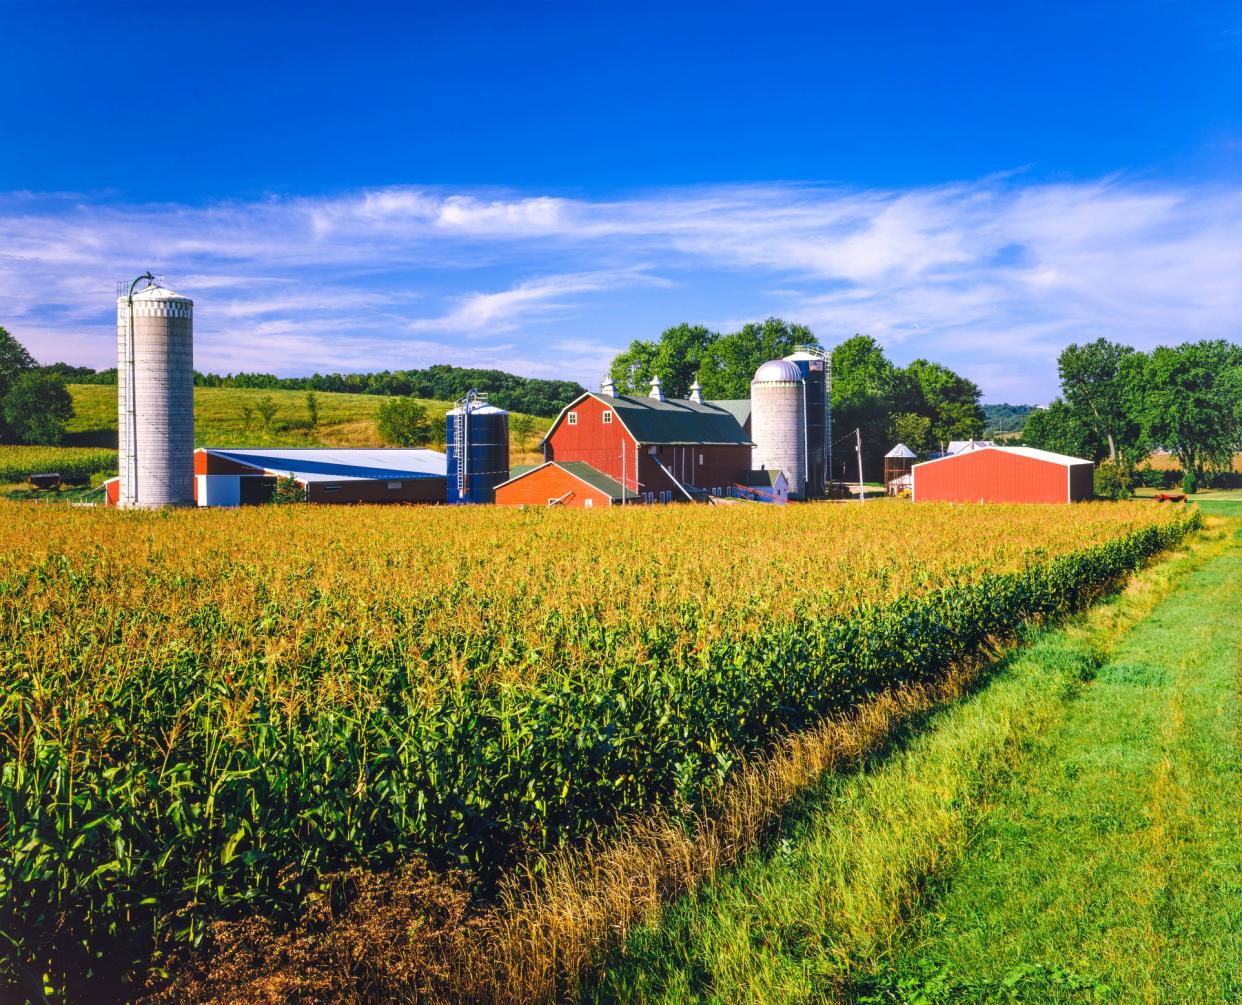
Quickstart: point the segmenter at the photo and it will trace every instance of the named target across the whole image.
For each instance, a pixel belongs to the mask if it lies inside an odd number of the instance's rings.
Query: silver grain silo
[[[136,281],[117,300],[117,324],[118,330],[119,506],[134,508],[193,505],[194,471],[192,301],[154,283],[148,274],[149,285],[135,292]]]
[[[784,358],[798,366],[804,381],[806,415],[805,419],[807,479],[805,494],[809,498],[823,498],[829,480],[830,438],[830,413],[829,358],[823,350],[815,346],[799,346],[796,352]]]
[[[783,471],[789,483],[789,492],[792,497],[804,498],[806,489],[806,408],[805,385],[800,368],[795,363],[785,360],[774,360],[763,363],[757,370],[751,383],[751,438],[755,445],[752,457],[752,468]]]

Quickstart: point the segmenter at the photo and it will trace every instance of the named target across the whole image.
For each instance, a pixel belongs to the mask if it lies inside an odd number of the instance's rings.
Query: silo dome
[[[751,384],[751,431],[753,443],[752,464],[753,468],[783,471],[788,481],[790,496],[803,498],[806,490],[807,463],[805,383],[800,368],[793,362],[778,359],[763,363],[756,372]]]
[[[159,285],[151,285],[128,296],[117,299],[119,448],[119,506],[144,508],[194,504],[193,433],[193,301]]]
[[[803,378],[800,368],[793,362],[783,359],[775,359],[764,363],[757,369],[751,383],[801,382]]]

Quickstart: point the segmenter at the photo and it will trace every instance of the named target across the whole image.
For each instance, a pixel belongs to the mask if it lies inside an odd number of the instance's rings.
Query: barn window
[[[568,425],[573,426],[577,424],[577,413],[572,411],[568,413],[567,420]]]
[[[402,482],[398,481],[390,481],[386,484],[389,490],[399,490],[402,486]]]
[[[322,491],[326,493],[336,492],[340,490],[341,486],[338,484],[327,484],[322,486]]]
[[[612,411],[608,410],[604,410],[602,414],[602,420],[603,424],[612,424],[613,415]]]
[[[699,455],[699,463],[700,465],[704,464],[704,456],[701,452]]]
[[[593,499],[587,497],[584,501],[584,508],[593,508]]]

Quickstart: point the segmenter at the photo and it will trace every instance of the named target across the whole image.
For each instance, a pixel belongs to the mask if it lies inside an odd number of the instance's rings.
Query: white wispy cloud
[[[1055,382],[1054,358],[1065,342],[1105,336],[1143,347],[1190,337],[1238,337],[1242,300],[1242,186],[1157,183],[1114,177],[1073,184],[1039,184],[1019,174],[967,183],[905,190],[864,190],[808,185],[717,186],[667,190],[608,200],[394,187],[323,198],[278,198],[203,206],[125,205],[81,194],[0,194],[0,320],[39,355],[106,366],[112,353],[113,282],[151,267],[196,300],[196,352],[200,367],[298,372],[316,368],[363,369],[454,361],[593,382],[611,354],[635,337],[653,337],[668,323],[781,315],[810,324],[827,344],[861,330],[881,338],[899,358],[933,355],[979,380],[989,395],[1047,399]]]

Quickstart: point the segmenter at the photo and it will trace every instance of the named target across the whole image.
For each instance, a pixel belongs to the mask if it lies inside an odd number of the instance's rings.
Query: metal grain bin
[[[449,503],[494,503],[495,486],[509,479],[509,412],[487,403],[485,396],[471,392],[446,415],[447,499]]]
[[[802,374],[805,392],[805,423],[807,472],[805,495],[809,498],[821,498],[825,495],[827,483],[830,479],[829,467],[830,429],[830,397],[828,378],[828,359],[823,351],[812,348],[803,348],[784,358],[798,367]]]

